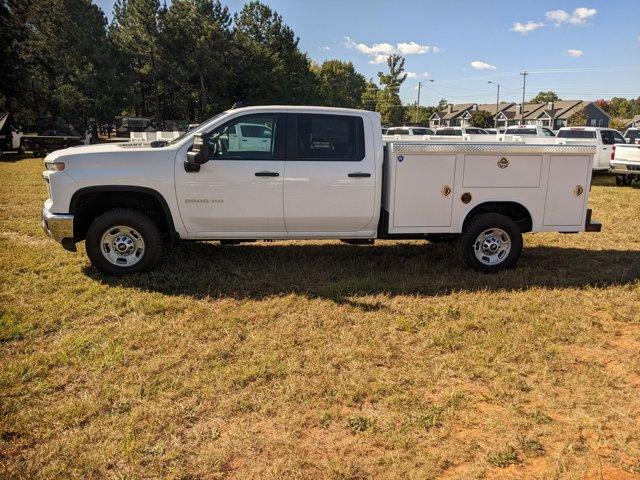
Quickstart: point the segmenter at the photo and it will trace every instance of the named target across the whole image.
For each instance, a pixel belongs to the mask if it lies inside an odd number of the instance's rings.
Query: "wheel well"
[[[467,215],[464,221],[463,230],[465,229],[469,222],[471,220],[481,214],[488,213],[498,213],[506,216],[513,220],[520,228],[521,232],[530,232],[532,229],[532,219],[528,210],[522,205],[516,202],[485,202],[474,207]]]
[[[177,237],[169,208],[161,194],[151,189],[140,187],[117,187],[91,187],[79,190],[72,197],[69,210],[74,216],[74,241],[80,241],[86,238],[87,230],[95,218],[115,208],[129,208],[142,212],[148,216],[155,222],[164,238],[173,242]]]

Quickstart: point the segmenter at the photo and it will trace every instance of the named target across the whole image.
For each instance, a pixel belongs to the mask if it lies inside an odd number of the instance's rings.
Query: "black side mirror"
[[[185,170],[188,172],[198,172],[201,165],[209,161],[209,149],[208,134],[204,133],[195,133],[193,144],[190,151],[187,152],[187,160],[184,164]]]

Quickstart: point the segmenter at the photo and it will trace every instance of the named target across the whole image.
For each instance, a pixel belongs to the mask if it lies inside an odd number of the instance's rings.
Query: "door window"
[[[267,160],[282,159],[282,140],[278,139],[283,136],[284,127],[281,120],[284,116],[276,114],[258,114],[239,117],[211,131],[208,137],[212,159],[220,160]]]
[[[363,119],[361,117],[353,116],[310,114],[297,114],[296,119],[296,132],[295,139],[297,152],[294,158],[298,160],[345,161],[361,161],[365,155]]]
[[[546,128],[542,128],[543,136],[550,137],[554,137],[555,135],[552,131]]]
[[[602,139],[602,143],[606,145],[612,145],[615,143],[613,133],[612,131],[604,130],[601,133]]]
[[[614,140],[614,143],[618,144],[619,143],[626,143],[625,139],[622,136],[622,135],[617,132],[613,131],[615,132],[612,132]]]

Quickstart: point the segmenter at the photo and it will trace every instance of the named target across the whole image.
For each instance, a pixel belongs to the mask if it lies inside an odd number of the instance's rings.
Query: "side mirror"
[[[187,160],[184,164],[185,170],[188,172],[198,172],[201,165],[209,161],[209,149],[208,134],[204,133],[195,133],[193,144],[190,151],[187,152]]]

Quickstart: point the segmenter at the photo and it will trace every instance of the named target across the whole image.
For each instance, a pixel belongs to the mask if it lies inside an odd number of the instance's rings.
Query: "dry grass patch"
[[[159,269],[147,275],[113,279],[92,270],[83,252],[72,254],[44,238],[37,221],[45,191],[38,159],[0,163],[0,359],[0,476],[11,478],[455,478],[592,478],[600,472],[620,472],[632,479],[640,470],[640,189],[615,187],[609,177],[596,177],[590,204],[605,230],[600,234],[527,234],[525,253],[517,269],[488,277],[463,269],[450,248],[418,242],[380,242],[374,246],[357,247],[331,242],[264,242],[227,248],[214,243],[184,243],[166,254]]]

